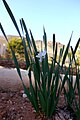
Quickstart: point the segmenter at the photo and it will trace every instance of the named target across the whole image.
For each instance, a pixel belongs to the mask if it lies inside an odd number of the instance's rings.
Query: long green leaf
[[[64,50],[64,46],[63,44],[63,48],[60,49],[59,57],[58,62],[60,65],[60,61],[61,62]]]
[[[30,33],[32,42],[35,55],[37,54],[37,49],[33,36],[31,31],[30,29]]]
[[[18,27],[17,23],[11,10],[9,6],[5,0],[2,0],[7,11],[10,17],[13,22],[16,29],[20,37],[21,37],[21,34]]]
[[[43,28],[43,33],[44,31],[43,39],[45,47],[46,52],[47,50],[47,37],[44,26]]]
[[[38,84],[39,90],[41,88],[40,83],[40,73],[37,69],[37,67],[35,63],[32,65],[34,76],[35,80]]]
[[[25,57],[26,63],[26,68],[27,70],[30,65],[30,62],[28,53],[26,43],[24,38],[21,40],[23,40],[23,44]]]
[[[62,85],[61,88],[62,86],[61,91],[63,89],[66,82],[67,81],[69,72],[70,66],[67,68],[67,70],[62,81]]]
[[[79,38],[76,44],[73,54],[75,55],[75,54],[80,42],[80,38]]]
[[[24,84],[23,85],[25,93],[33,106],[36,111],[36,112],[40,112],[39,111],[38,107],[35,106],[34,102],[38,102],[36,101],[35,101],[29,90],[28,90]]]
[[[57,104],[59,99],[59,94],[57,97],[54,95],[58,94],[56,92],[54,88],[52,92],[51,91],[50,104],[50,110],[49,113],[51,118],[54,113],[56,109]]]
[[[56,45],[54,56],[53,60],[54,62],[54,67],[57,61],[57,42]]]
[[[30,90],[33,101],[35,110],[38,112],[39,110],[37,97],[35,91],[35,90],[32,84],[31,73],[31,69],[29,69],[29,73],[28,76],[29,74],[30,86]]]
[[[41,107],[44,113],[46,112],[46,102],[44,98],[42,93],[41,92],[40,90],[38,93],[38,94]]]
[[[23,44],[25,57],[26,63],[26,68],[27,70],[30,65],[29,57],[27,47],[24,36],[23,26],[21,20],[20,22],[23,34],[22,42]]]
[[[55,44],[55,34],[53,34],[53,54],[54,56]]]
[[[50,89],[52,80],[53,70],[54,70],[53,63],[53,59],[52,62],[50,66],[49,74],[48,79],[48,92]]]
[[[72,40],[73,30],[69,41],[66,48],[63,58],[62,63],[62,67],[65,62],[65,60],[68,54],[68,51],[70,46],[71,38]]]
[[[75,65],[76,65],[76,58],[75,58],[75,52],[73,51],[73,47],[71,46],[71,52],[72,52],[72,60],[74,60],[75,61]],[[76,51],[76,50],[75,50]]]
[[[28,44],[29,49],[32,55],[31,44],[31,42],[27,28],[25,22],[23,18],[21,19],[20,20],[20,21],[22,28],[23,31],[25,31],[26,35],[26,39]],[[24,29],[24,30],[23,30],[23,29]]]
[[[8,40],[3,28],[2,24],[0,22],[0,28],[7,42],[8,42]]]
[[[19,66],[17,59],[13,50],[11,46],[10,47],[12,54],[15,65],[19,76],[22,81],[22,78]]]

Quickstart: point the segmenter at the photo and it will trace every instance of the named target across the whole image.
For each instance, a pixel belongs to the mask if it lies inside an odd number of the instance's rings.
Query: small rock
[[[36,113],[35,109],[34,111],[33,109],[33,113]]]
[[[24,92],[23,94],[23,98],[27,98],[27,96]]]

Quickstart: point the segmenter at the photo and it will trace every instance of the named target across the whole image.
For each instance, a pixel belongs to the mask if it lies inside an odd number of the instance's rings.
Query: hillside
[[[42,43],[41,40],[36,40],[36,45],[39,51],[41,51],[41,45],[42,47],[43,49],[44,47],[43,41]],[[52,49],[53,45],[52,41],[48,41],[48,52],[51,57],[52,54]],[[2,36],[0,36],[0,43],[8,45],[7,44],[7,43],[4,37]],[[9,41],[13,38],[19,39],[18,38],[20,37],[18,36],[8,35],[7,37]],[[59,42],[57,42],[58,48],[58,52],[60,49],[60,48],[64,47],[62,46],[64,45]]]
[[[0,36],[0,43],[5,44],[3,43],[7,44],[7,43],[4,37],[2,36]]]
[[[4,43],[7,44],[6,40],[5,40],[4,36],[0,36],[0,43]],[[20,37],[18,36],[8,35],[7,37],[9,41],[13,38],[17,38],[16,39]]]
[[[49,56],[53,56],[52,55],[53,44],[52,41],[48,41],[47,45],[49,45],[47,47],[49,55]],[[41,51],[41,47],[44,48],[44,45],[42,41],[40,40],[36,40],[36,45],[39,51]],[[64,47],[62,46],[64,45],[59,42],[57,42],[57,49],[59,54],[60,48]]]

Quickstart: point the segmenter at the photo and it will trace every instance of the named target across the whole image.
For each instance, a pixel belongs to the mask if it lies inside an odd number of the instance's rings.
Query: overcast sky
[[[9,5],[13,13],[20,28],[20,26],[19,22],[20,18],[24,18],[25,21],[27,26],[28,30],[31,29],[35,40],[40,39],[42,40],[43,38],[43,27],[44,25],[47,34],[47,38],[48,40],[52,40],[52,34],[55,33],[56,37],[56,41],[60,42],[66,45],[68,42],[72,31],[74,31],[72,40],[71,45],[74,47],[77,41],[80,36],[80,0],[7,0],[7,2]],[[2,0],[0,0],[0,21],[2,24],[7,35],[18,35],[18,34],[4,6]],[[2,35],[1,32],[0,30],[0,35]]]

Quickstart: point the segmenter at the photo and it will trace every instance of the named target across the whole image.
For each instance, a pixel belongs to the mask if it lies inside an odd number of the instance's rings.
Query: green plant
[[[78,119],[79,120],[80,120],[80,69],[76,62],[75,55],[77,48],[79,44],[80,38],[77,42],[77,43],[74,50],[73,49],[71,46],[72,56],[70,56],[70,61],[69,66],[67,70],[66,74],[65,78],[66,77],[64,80],[63,84],[67,82],[67,85],[68,89],[66,90],[64,86],[64,94],[66,98],[68,105],[68,109],[71,111],[69,112],[73,111],[76,115]],[[73,70],[73,65],[72,67],[73,62],[74,62],[77,69],[76,70],[76,79],[74,79]],[[77,90],[77,99],[76,97],[76,93],[75,95],[76,92]],[[74,108],[75,106],[75,110]]]
[[[64,86],[65,82],[67,78],[68,72],[65,75],[63,81],[60,73],[61,70],[63,70],[63,66],[65,62],[67,54],[69,49],[72,36],[72,33],[69,42],[64,53],[64,46],[60,51],[60,53],[57,61],[57,44],[55,41],[55,34],[53,34],[53,56],[51,59],[51,64],[49,65],[48,61],[47,44],[47,37],[44,27],[43,30],[44,34],[43,36],[44,48],[42,48],[40,53],[38,52],[31,30],[30,31],[30,36],[29,36],[27,28],[25,23],[23,19],[23,17],[20,21],[21,29],[22,29],[23,37],[21,34],[15,19],[10,8],[5,0],[2,0],[13,23],[16,29],[19,34],[20,38],[21,38],[24,50],[24,54],[26,63],[26,69],[30,70],[29,71],[28,77],[29,76],[30,87],[31,88],[27,89],[23,81],[20,70],[19,66],[15,53],[7,38],[3,28],[0,22],[0,28],[5,37],[5,38],[9,44],[12,54],[17,71],[20,78],[22,82],[24,90],[27,95],[28,98],[32,104],[34,108],[37,113],[42,112],[47,118],[48,119],[52,118],[53,114],[55,113],[56,109],[60,94]],[[35,86],[33,86],[32,81],[31,69],[33,71],[34,79]],[[27,41],[28,47],[26,46],[26,42]],[[24,32],[26,35],[25,37],[24,39]],[[25,40],[26,37],[26,40],[25,42]],[[27,51],[29,50],[30,52]]]
[[[23,59],[24,61],[24,48],[22,42],[22,40],[18,37],[16,38],[11,38],[11,40],[10,40],[8,45],[7,46],[7,51],[8,55],[12,58],[12,56],[10,46],[11,46],[15,53],[15,55],[16,55],[18,60],[19,60]]]
[[[52,63],[49,67],[48,60],[48,55],[46,51],[48,50],[45,50],[45,53],[44,51],[39,54],[38,54],[35,44],[34,39],[33,42],[31,44],[33,43],[34,55],[34,59],[32,59],[32,53],[28,58],[28,53],[27,53],[25,45],[26,45],[24,42],[24,48],[26,52],[27,56],[27,58],[25,54],[26,60],[26,65],[27,69],[29,66],[29,75],[30,85],[30,89],[28,90],[25,86],[23,82],[19,67],[18,62],[16,58],[15,54],[11,46],[10,46],[12,53],[13,57],[17,70],[22,82],[25,92],[27,95],[34,108],[36,111],[37,112],[43,112],[47,118],[51,118],[56,109],[57,104],[59,99],[59,97],[61,90],[61,86],[57,84],[59,84],[60,74],[59,70],[60,66],[58,65],[59,66],[55,69],[54,70],[56,62],[57,48],[57,43],[56,45],[56,49],[54,51],[55,55],[54,60],[52,58]],[[35,87],[33,87],[32,82],[31,74],[31,70],[32,70],[34,75],[35,81]],[[1,30],[3,31],[3,29],[0,23]],[[32,34],[31,32],[32,40],[33,38]],[[45,34],[45,29],[44,31],[44,36]],[[45,43],[45,47],[46,49],[46,44]],[[55,43],[55,38],[54,41]],[[54,72],[54,77],[53,75]],[[5,34],[4,35],[5,37]]]
[[[70,60],[69,65],[66,73],[66,77],[65,81],[67,85],[67,90],[64,85],[64,95],[65,95],[67,99],[68,105],[69,108],[73,106],[72,105],[74,98],[74,93],[76,86],[76,81],[74,84],[73,75],[73,65],[72,67],[73,63],[73,60],[74,56],[70,55],[69,56],[69,62]],[[73,52],[72,46],[71,49],[72,53],[70,53],[74,55]]]

